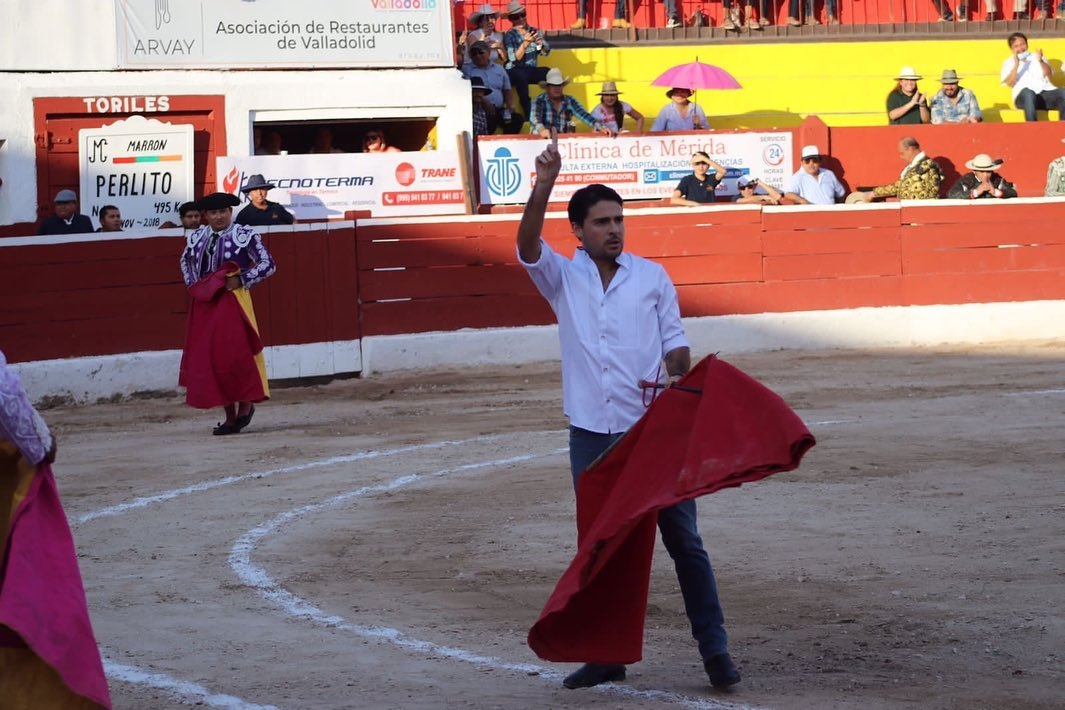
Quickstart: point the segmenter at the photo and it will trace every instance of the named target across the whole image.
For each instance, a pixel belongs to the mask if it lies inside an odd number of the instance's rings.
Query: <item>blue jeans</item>
[[[625,19],[626,11],[626,4],[625,0],[618,0],[615,5],[615,12],[614,19]],[[587,4],[587,0],[578,0],[578,10],[577,17],[581,19],[586,18]]]
[[[1065,89],[1054,89],[1036,93],[1029,89],[1023,89],[1018,95],[1015,102],[1016,108],[1024,110],[1025,120],[1030,122],[1038,120],[1037,110],[1059,110],[1059,120],[1065,120]]]
[[[697,527],[697,514],[695,500],[689,500],[658,511],[658,525],[664,545],[673,560],[687,615],[691,624],[693,638],[697,641],[702,658],[707,659],[714,655],[727,652],[727,635],[711,562],[703,546]],[[569,434],[570,458],[574,488],[582,471],[623,434],[605,434],[592,432],[570,425]]]

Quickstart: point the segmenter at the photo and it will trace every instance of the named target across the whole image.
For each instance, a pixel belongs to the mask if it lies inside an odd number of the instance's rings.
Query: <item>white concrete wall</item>
[[[737,353],[777,350],[914,349],[953,345],[978,347],[986,343],[1059,340],[1065,338],[1065,301],[1033,302],[914,307],[865,308],[850,310],[689,318],[684,321],[696,359],[717,351],[725,358]],[[504,366],[558,360],[559,352],[555,325],[370,337],[357,341],[266,348],[267,368],[270,379],[284,379],[361,371],[363,375],[412,369]],[[58,397],[83,402],[153,390],[176,390],[180,351],[163,351],[13,364],[32,398]]]
[[[108,70],[117,66],[117,54],[115,0],[0,0],[0,71],[13,71]]]
[[[0,73],[0,137],[8,140],[0,150],[0,225],[37,221],[37,194],[33,114],[33,99],[43,97],[196,95],[225,94],[227,146],[220,154],[243,156],[251,154],[251,123],[264,120],[363,119],[438,117],[437,134],[441,149],[454,149],[456,136],[470,128],[472,116],[469,84],[455,68],[432,69],[320,71],[164,71],[45,73]],[[51,43],[44,33],[37,41]],[[111,122],[104,114],[102,123]]]

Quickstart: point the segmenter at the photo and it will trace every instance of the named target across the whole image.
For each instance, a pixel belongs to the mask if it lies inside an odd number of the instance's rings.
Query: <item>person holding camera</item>
[[[889,123],[893,125],[926,124],[931,123],[931,115],[927,97],[919,91],[917,82],[924,77],[920,77],[911,66],[903,67],[896,79],[896,86],[887,96],[886,105]]]
[[[512,0],[505,8],[506,17],[512,26],[505,34],[503,40],[505,51],[505,67],[524,115],[530,115],[531,103],[529,88],[530,84],[545,81],[549,69],[538,65],[539,58],[549,56],[551,49],[549,43],[545,40],[540,30],[528,24],[525,7],[517,0]]]
[[[757,178],[744,175],[737,179],[738,194],[732,200],[738,204],[748,204],[779,205],[784,196],[781,192],[767,183],[762,182]],[[765,193],[756,192],[760,186],[764,189]]]

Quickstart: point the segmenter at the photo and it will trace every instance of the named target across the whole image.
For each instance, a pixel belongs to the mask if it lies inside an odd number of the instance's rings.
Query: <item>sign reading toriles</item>
[[[458,154],[442,151],[421,152],[293,155],[283,156],[217,157],[218,190],[246,197],[240,191],[250,175],[260,174],[277,187],[269,191],[268,200],[282,204],[300,220],[344,219],[347,211],[369,211],[374,217],[395,216],[462,214],[466,213],[466,193],[462,182]]]
[[[334,0],[255,0],[251,2],[209,0],[115,0],[119,67],[229,67],[262,68],[299,66],[379,68],[400,67],[437,67],[453,65],[449,0],[363,0],[359,2],[338,2]]]
[[[728,196],[737,194],[736,181],[741,175],[750,175],[780,187],[792,173],[792,134],[788,132],[720,134],[699,132],[637,135],[622,134],[614,138],[586,136],[560,137],[558,146],[562,159],[562,169],[551,196],[552,201],[565,202],[578,189],[587,184],[602,183],[614,188],[624,199],[656,199],[670,197],[681,178],[691,173],[692,154],[700,150],[728,169],[726,177],[718,189],[718,194]],[[480,197],[482,204],[512,204],[527,202],[535,175],[535,159],[545,147],[546,140],[509,137],[479,137],[478,147],[481,182]]]
[[[97,223],[100,208],[109,205],[118,207],[122,217],[124,230],[159,227],[161,223],[175,213],[182,202],[194,199],[194,162],[193,129],[192,125],[175,125],[137,115],[105,126],[79,130],[79,162],[81,210]]]

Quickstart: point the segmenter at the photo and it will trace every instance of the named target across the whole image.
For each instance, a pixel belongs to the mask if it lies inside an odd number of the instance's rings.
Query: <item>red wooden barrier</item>
[[[1065,218],[1065,202],[1025,201],[986,204],[909,203],[869,208],[749,208],[634,210],[627,217],[628,250],[661,262],[677,285],[683,315],[690,316],[843,309],[867,306],[897,306],[1065,299],[1065,235],[1054,227]],[[277,231],[264,236],[278,263],[278,274],[253,291],[265,342],[275,345],[355,340],[367,336],[553,323],[555,318],[516,260],[514,241],[519,215],[509,219],[448,220],[325,225],[310,231]],[[46,359],[180,348],[183,339],[186,298],[178,268],[182,237],[153,238],[44,244],[0,239],[0,346],[13,361]],[[577,244],[565,219],[548,219],[544,236],[556,250],[570,255]]]

